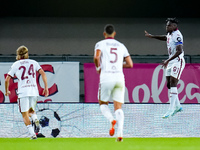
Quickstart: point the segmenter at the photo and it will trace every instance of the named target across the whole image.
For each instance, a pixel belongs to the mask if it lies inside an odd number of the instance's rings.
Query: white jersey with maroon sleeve
[[[38,89],[36,81],[36,71],[40,71],[38,70],[42,68],[41,67],[35,60],[27,59],[23,59],[15,62],[11,67],[10,71],[8,73],[12,78],[13,76],[14,78],[15,74],[18,79],[18,98],[20,98],[30,96],[39,96]]]
[[[176,46],[181,44],[182,46],[183,44],[183,37],[180,31],[179,30],[175,30],[177,31],[173,31],[170,35],[168,32],[167,37],[167,45],[169,57],[170,59],[176,52]],[[170,63],[176,63],[177,61],[181,61],[179,60],[184,58],[184,50],[178,57],[170,61]]]
[[[110,81],[122,81],[124,80],[123,67],[123,63],[124,57],[126,57],[130,55],[128,52],[127,48],[123,44],[116,40],[112,38],[108,38],[99,42],[95,45],[95,54],[98,49],[101,51],[100,65],[101,69],[100,79],[100,83]]]

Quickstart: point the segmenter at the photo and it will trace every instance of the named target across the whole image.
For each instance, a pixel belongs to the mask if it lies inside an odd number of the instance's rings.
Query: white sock
[[[31,115],[31,117],[33,121],[34,123],[37,118],[37,115],[35,113]]]
[[[117,109],[115,112],[117,122],[118,126],[117,137],[123,137],[123,132],[124,118],[124,113],[122,109]]]
[[[113,116],[108,106],[109,105],[103,104],[101,106],[100,104],[100,109],[103,115],[111,122],[114,120]]]
[[[171,87],[170,96],[170,105],[169,109],[170,111],[174,110],[175,104],[177,100],[176,99],[178,98],[178,94],[177,87]]]
[[[179,106],[181,106],[180,103],[178,96],[178,92],[177,87],[172,87],[175,89],[173,90],[177,92],[177,94],[175,102],[175,106],[181,107]]]
[[[34,130],[32,126],[33,125],[27,125],[27,128],[31,136],[34,136],[35,134]]]
[[[181,106],[178,96],[177,97],[175,102],[175,106],[181,107],[179,106]]]

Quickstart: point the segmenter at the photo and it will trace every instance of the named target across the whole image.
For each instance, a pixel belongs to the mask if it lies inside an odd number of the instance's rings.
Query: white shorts
[[[117,81],[115,82],[107,82],[101,83],[99,84],[98,99],[102,101],[106,102],[113,101],[111,100],[116,101],[122,103],[124,103],[125,85],[125,84],[126,83]]]
[[[165,72],[166,76],[171,76],[177,79],[180,79],[180,77],[185,66],[185,60],[184,59],[180,59],[180,61],[175,63],[170,63],[172,64],[169,63],[166,69],[166,74]]]
[[[18,104],[20,113],[21,112],[27,112],[31,107],[34,111],[35,110],[37,102],[38,97],[36,96],[30,96],[28,97],[23,97],[18,99]]]

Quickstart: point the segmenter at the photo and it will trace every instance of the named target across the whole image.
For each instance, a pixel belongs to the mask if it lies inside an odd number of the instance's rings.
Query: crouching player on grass
[[[39,96],[38,89],[36,81],[36,71],[38,71],[40,75],[41,74],[44,84],[44,89],[43,94],[44,94],[46,98],[49,94],[47,83],[47,78],[45,73],[41,67],[36,61],[29,59],[28,50],[25,46],[20,46],[17,50],[17,55],[16,57],[17,61],[12,65],[10,70],[5,80],[5,95],[8,96],[12,93],[9,90],[9,83],[10,79],[16,75],[18,79],[18,93],[17,91],[18,97],[18,101],[19,109],[22,115],[23,119],[24,122],[31,136],[31,139],[37,139],[37,137],[35,133],[36,132],[37,134],[39,131],[39,121],[35,112],[35,110],[37,102],[37,97]],[[31,117],[36,127],[35,132],[33,128],[30,121],[29,117]]]
[[[111,125],[110,132],[110,136],[114,136],[115,131],[114,127],[117,122],[118,127],[117,134],[117,141],[122,141],[123,135],[124,113],[122,109],[122,105],[124,102],[125,85],[125,81],[123,71],[123,67],[126,68],[131,68],[133,67],[133,63],[131,58],[126,47],[123,44],[116,40],[114,38],[116,34],[115,30],[113,25],[106,25],[104,29],[104,33],[103,34],[105,38],[105,39],[95,44],[94,61],[96,67],[97,73],[101,74],[100,75],[100,79],[98,96],[100,107],[100,109],[103,115],[110,121]],[[112,99],[114,103],[114,108],[116,117],[116,121],[114,118],[108,106],[108,102]],[[125,61],[124,65],[123,61]]]

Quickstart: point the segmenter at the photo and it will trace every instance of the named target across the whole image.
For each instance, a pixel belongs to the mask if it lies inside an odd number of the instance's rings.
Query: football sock
[[[31,136],[35,135],[34,129],[33,128],[31,124],[26,126],[28,127],[27,128]]]
[[[37,118],[37,115],[35,113],[31,115],[31,117],[33,121],[34,123]]]
[[[175,93],[177,93],[175,102],[175,106],[181,107],[180,106],[180,102],[178,96],[178,92],[177,87],[172,87]]]
[[[100,109],[103,115],[111,122],[114,120],[113,116],[108,106],[109,105],[103,104],[101,106],[100,104]]]
[[[175,102],[175,106],[181,107],[179,106],[181,106],[178,96],[178,94]]]
[[[171,87],[170,96],[170,105],[169,110],[174,110],[175,104],[175,102],[178,100],[176,100],[178,96],[177,87]]]
[[[117,137],[123,137],[123,132],[124,118],[124,113],[122,109],[117,109],[115,112],[117,123],[118,124]]]

